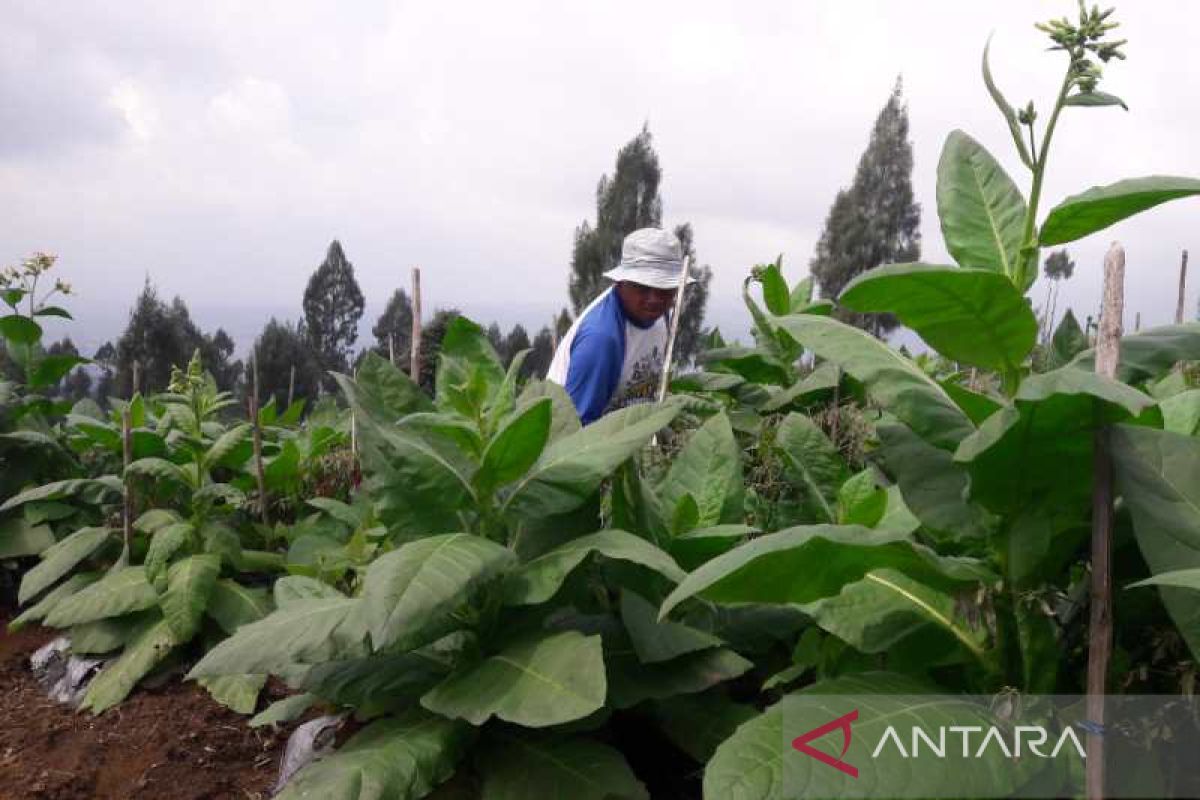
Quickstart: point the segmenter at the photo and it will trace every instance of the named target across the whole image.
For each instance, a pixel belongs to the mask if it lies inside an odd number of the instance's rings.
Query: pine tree
[[[505,337],[499,350],[503,364],[507,367],[518,353],[531,347],[530,339],[526,330],[521,324],[517,323]]]
[[[259,398],[261,406],[273,398],[278,409],[286,409],[291,389],[294,399],[305,398],[313,402],[318,395],[322,372],[313,352],[299,329],[290,322],[281,322],[272,317],[255,341],[254,352],[258,360]]]
[[[403,289],[396,289],[372,329],[372,334],[375,338],[374,350],[385,358],[391,358],[394,350],[396,365],[407,372],[409,368],[413,313],[411,301]]]
[[[890,97],[876,119],[867,149],[860,158],[851,188],[839,191],[831,208],[810,266],[811,273],[818,280],[821,297],[835,298],[853,277],[882,264],[914,261],[920,258],[920,207],[914,200],[911,182],[913,160],[907,111],[902,96],[902,84],[898,78]],[[899,323],[892,315],[862,315],[839,311],[838,316],[881,337]]]
[[[1070,258],[1067,249],[1060,249],[1049,254],[1044,263],[1044,274],[1047,279],[1047,298],[1042,315],[1043,339],[1048,342],[1053,332],[1060,282],[1068,279],[1072,276],[1076,265]]]
[[[615,170],[611,179],[606,175],[602,176],[596,190],[597,220],[594,228],[585,220],[576,231],[568,293],[576,315],[608,285],[602,274],[619,263],[623,238],[636,229],[661,226],[662,203],[658,193],[661,171],[648,127],[644,126],[641,132],[618,152]]]
[[[549,326],[543,326],[534,338],[531,344],[531,350],[522,366],[520,375],[524,379],[544,379],[553,357],[553,338]]]
[[[304,322],[304,333],[323,371],[347,371],[350,360],[351,350],[357,338],[358,325],[364,311],[364,298],[355,278],[352,264],[347,259],[339,242],[335,239],[329,246],[325,259],[309,279],[303,298]],[[332,388],[332,379],[327,374],[322,381],[328,388]]]

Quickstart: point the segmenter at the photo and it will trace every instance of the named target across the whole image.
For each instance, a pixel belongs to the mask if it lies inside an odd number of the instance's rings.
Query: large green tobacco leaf
[[[1150,586],[1164,586],[1175,587],[1193,590],[1200,590],[1200,568],[1192,568],[1160,573],[1144,580],[1131,584],[1127,588],[1136,588]]]
[[[189,673],[190,678],[245,674],[280,673],[295,664],[317,664],[341,658],[365,656],[367,631],[359,599],[298,600],[258,621],[244,625],[206,654]]]
[[[750,348],[739,346],[730,346],[706,351],[699,358],[704,363],[721,367],[732,372],[753,383],[787,386],[791,384],[793,377],[787,366],[770,354],[758,348]]]
[[[834,523],[837,518],[837,497],[839,489],[849,476],[849,470],[835,446],[824,433],[809,417],[791,412],[778,427],[774,446],[782,453],[791,476],[805,499],[806,510],[813,520]]]
[[[709,562],[690,574],[665,600],[660,610],[660,619],[686,599],[696,596],[719,602],[806,603],[839,593],[846,584],[859,580],[872,570],[890,567],[936,587],[952,588],[960,583],[987,580],[989,574],[972,559],[943,557],[897,533],[852,526],[813,525],[789,529],[755,539]]]
[[[90,585],[58,603],[45,618],[45,624],[51,627],[64,627],[122,615],[155,607],[159,601],[158,595],[149,583],[142,567],[128,567],[108,573],[102,580]]]
[[[757,528],[744,525],[731,524],[695,529],[669,540],[670,555],[686,570],[690,570],[731,549],[743,541],[751,534],[760,532]]]
[[[190,485],[189,478],[184,468],[160,457],[149,457],[135,460],[125,468],[125,475],[140,476],[155,481],[167,481],[186,486]]]
[[[545,397],[551,399],[552,409],[552,418],[550,432],[550,441],[554,442],[563,437],[578,432],[581,428],[580,420],[572,400],[563,387],[553,382],[540,380],[530,380],[516,401],[518,406],[529,404],[538,399]]]
[[[408,414],[433,410],[433,404],[416,383],[387,359],[369,350],[357,369],[355,380],[362,393],[362,402],[369,403],[373,412],[382,418],[393,422]]]
[[[785,389],[773,390],[769,400],[761,405],[760,411],[766,413],[783,410],[794,404],[805,404],[820,396],[826,395],[840,383],[840,372],[835,365],[826,362],[819,365],[808,375]]]
[[[401,715],[377,721],[358,732],[334,754],[317,760],[299,771],[276,797],[280,800],[299,800],[303,798],[319,798],[323,800],[416,800],[427,796],[440,784],[449,779],[474,738],[474,731],[463,723],[434,716],[417,709],[412,709]]]
[[[482,491],[486,492],[510,483],[523,475],[538,460],[549,438],[552,415],[552,404],[548,398],[543,398],[514,414],[500,429],[488,444],[475,477],[475,485]]]
[[[937,168],[937,203],[940,222],[947,249],[961,267],[990,270],[1011,278],[1018,274],[1026,204],[1021,192],[1000,165],[983,146],[961,130],[955,130],[947,138]],[[1028,275],[1028,284],[1037,277]],[[1023,292],[1027,286],[1015,287]]]
[[[1163,414],[1165,430],[1190,436],[1200,435],[1200,389],[1193,389],[1179,393],[1160,402],[1160,408]]]
[[[608,700],[610,705],[620,709],[628,708],[650,700],[660,700],[677,696],[702,692],[722,682],[740,677],[753,668],[753,663],[727,648],[715,648],[689,653],[665,662],[642,664],[627,644],[606,645],[605,659],[608,670]]]
[[[708,632],[672,621],[658,622],[657,618],[657,608],[631,590],[622,590],[620,600],[621,617],[638,660],[646,664],[668,661],[682,655],[724,645],[723,641]]]
[[[966,468],[953,460],[952,454],[925,442],[903,425],[881,425],[876,430],[881,444],[880,453],[887,471],[898,484],[906,505],[925,527],[940,537],[955,540],[981,540],[986,536],[991,524],[986,511],[966,499],[969,480]]]
[[[172,564],[168,572],[167,588],[160,601],[166,622],[177,644],[184,644],[193,637],[198,629],[220,569],[220,559],[213,555],[195,555]]]
[[[97,504],[113,495],[119,495],[122,491],[121,479],[113,475],[94,479],[84,478],[69,479],[50,483],[27,490],[11,497],[0,506],[0,511],[6,511],[26,503],[38,501],[54,501],[74,498],[89,504]]]
[[[775,321],[804,346],[820,357],[838,364],[849,374],[864,384],[871,399],[906,423],[925,440],[945,449],[952,449],[974,430],[974,426],[938,384],[903,356],[868,333],[830,318],[808,315],[790,315]]]
[[[232,580],[219,578],[213,586],[206,611],[227,634],[233,634],[238,628],[261,619],[271,612],[273,608],[269,594],[265,589],[246,587]]]
[[[1168,201],[1200,194],[1200,179],[1166,176],[1149,176],[1141,178],[1126,179],[1110,185],[1093,187],[1080,194],[1068,197],[1049,212],[1040,229],[1039,240],[1041,245],[1048,246],[1066,243],[1085,237],[1129,217]]]
[[[208,691],[215,701],[239,714],[252,714],[256,707],[259,694],[267,680],[267,675],[231,675],[211,678],[201,678],[197,682]]]
[[[274,726],[293,721],[302,715],[320,699],[309,693],[301,693],[288,696],[276,701],[252,718],[248,723],[251,729],[268,725]]]
[[[1163,584],[1160,590],[1165,605],[1194,655],[1200,655],[1200,607],[1195,594],[1174,582],[1162,580],[1162,574],[1200,568],[1200,438],[1130,426],[1116,426],[1110,435],[1117,487],[1125,504],[1131,511],[1138,545],[1151,571]]]
[[[942,355],[950,359],[997,371],[1014,370],[1024,361],[1036,342],[1038,323],[1024,295],[1003,272],[914,263],[885,265],[858,276],[843,291],[839,298],[840,305],[859,312],[892,313]]]
[[[175,643],[165,621],[160,621],[148,629],[126,647],[120,658],[106,666],[90,684],[81,704],[81,710],[89,709],[98,714],[120,703],[140,680],[168,655]]]
[[[680,407],[674,403],[663,406],[646,404],[637,405],[611,413],[576,433],[553,442],[524,477],[516,483],[504,507],[505,512],[524,518],[536,518],[571,511],[588,499],[604,479],[645,444],[656,433],[671,422],[680,411]]]
[[[504,383],[505,371],[495,351],[482,328],[465,317],[458,316],[449,323],[441,343],[436,379],[436,405],[443,410],[452,410],[471,419],[479,418],[485,407]]]
[[[960,618],[953,595],[918,582],[895,570],[881,569],[867,573],[862,580],[847,585],[839,594],[807,604],[802,607],[821,627],[864,653],[877,653],[885,651],[899,641],[921,629],[931,626],[951,636],[977,658],[984,659],[988,633],[977,620],[974,624]]]
[[[111,530],[103,527],[87,527],[79,530],[48,548],[41,555],[41,561],[26,573],[21,583],[18,595],[18,602],[22,605],[52,585],[105,544],[110,538]]]
[[[569,574],[589,556],[596,553],[610,559],[624,561],[646,567],[675,582],[683,580],[684,574],[669,555],[644,539],[621,530],[607,530],[574,539],[510,572],[505,581],[504,598],[508,605],[527,605],[540,603],[550,599],[558,590]]]
[[[346,597],[337,588],[316,578],[303,575],[290,575],[277,579],[272,588],[272,597],[276,607],[283,608],[301,600],[322,599],[337,599]]]
[[[145,613],[129,615],[117,618],[108,618],[72,626],[67,631],[71,653],[76,655],[87,654],[105,654],[126,646],[146,629],[162,619],[161,614],[156,611],[150,611]]]
[[[1009,796],[1038,765],[1019,766],[997,746],[988,747],[981,757],[965,757],[952,736],[937,769],[922,770],[890,744],[882,748],[876,757],[870,757],[869,742],[878,742],[887,726],[894,725],[908,746],[907,730],[913,725],[933,734],[941,727],[973,725],[980,731],[998,723],[987,708],[967,701],[914,705],[913,698],[933,691],[926,685],[897,674],[873,672],[820,681],[784,699],[741,727],[719,747],[706,768],[703,788],[705,800],[790,800],[797,797],[870,796],[884,792],[886,796],[920,797],[979,796]],[[860,713],[852,724],[851,751],[844,757],[858,769],[857,779],[792,750],[791,738],[844,715],[853,708]],[[836,758],[842,755],[843,740],[836,731],[812,741],[809,745]]]
[[[506,735],[487,748],[481,760],[482,782],[480,800],[645,800],[650,797],[619,751],[593,740],[581,737],[530,738]]]
[[[1093,433],[1097,425],[1125,421],[1147,412],[1157,413],[1153,399],[1130,386],[1070,367],[1026,378],[1013,401],[983,423],[977,433],[962,441],[954,460],[967,465],[971,478],[971,497],[996,513],[1020,513],[1034,497],[1052,495],[1068,503],[1086,502],[1090,494]]]
[[[8,632],[15,632],[26,625],[43,620],[47,614],[54,609],[59,602],[75,594],[100,579],[102,575],[98,572],[76,573],[48,592],[35,604],[31,606],[8,624]]]
[[[867,468],[856,474],[844,483],[839,489],[837,523],[843,525],[858,525],[873,528],[879,523],[887,509],[888,497],[886,490],[877,486],[873,468]]]
[[[210,467],[222,462],[233,453],[236,448],[251,435],[252,427],[247,423],[242,423],[231,428],[219,436],[209,448],[204,457],[206,464]]]
[[[1169,373],[1179,362],[1200,360],[1200,323],[1194,322],[1177,325],[1162,326],[1121,337],[1117,378],[1123,382],[1133,384],[1159,379]],[[1070,365],[1085,371],[1094,371],[1094,349],[1079,354]]]
[[[163,526],[154,531],[144,561],[146,577],[157,590],[164,591],[166,587],[166,573],[169,562],[176,552],[185,546],[194,533],[194,525],[189,522],[178,522]]]
[[[362,601],[375,651],[394,646],[409,649],[422,645],[445,632],[451,614],[470,598],[475,588],[499,575],[516,560],[510,550],[479,536],[460,533],[430,537],[406,544],[374,561],[368,569],[364,583]]]
[[[0,335],[11,342],[18,345],[30,345],[40,341],[43,332],[41,327],[30,318],[19,314],[11,314],[0,317]]]
[[[404,653],[384,653],[356,659],[329,662],[310,667],[297,686],[315,697],[340,706],[352,707],[361,719],[391,712],[398,713],[418,702],[420,697],[450,672],[450,667],[429,650]]]
[[[30,524],[24,517],[18,516],[0,522],[0,559],[6,559],[40,554],[55,544],[56,540],[49,526]]]
[[[420,702],[424,707],[443,716],[465,719],[474,725],[481,725],[492,716],[526,727],[543,727],[567,722],[587,716],[604,705],[607,688],[600,635],[586,636],[575,631],[543,633],[514,642],[495,655],[455,673],[425,695]]]
[[[686,493],[695,501],[699,514],[695,527],[709,527],[722,523],[740,522],[743,517],[743,483],[739,447],[727,416],[722,412],[713,416],[688,439],[687,443],[672,462],[660,489],[667,510],[675,509]]]

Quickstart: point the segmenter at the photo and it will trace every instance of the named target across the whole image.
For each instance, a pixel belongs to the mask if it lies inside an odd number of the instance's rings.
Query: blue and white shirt
[[[665,315],[646,327],[640,326],[626,316],[616,293],[611,286],[586,307],[559,344],[547,373],[547,379],[563,386],[572,399],[584,425],[592,422],[609,411],[638,402],[648,402],[654,399],[660,377],[668,333]]]

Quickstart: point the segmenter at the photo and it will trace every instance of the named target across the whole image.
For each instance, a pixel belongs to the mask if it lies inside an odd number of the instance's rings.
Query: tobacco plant
[[[77,414],[66,419],[72,438],[84,437],[94,448],[120,449],[122,432],[116,420],[128,415],[134,459],[120,475],[67,479],[29,489],[7,500],[0,510],[56,508],[63,525],[74,524],[73,531],[41,553],[41,561],[22,578],[18,600],[29,607],[9,625],[12,629],[36,621],[67,633],[73,654],[105,655],[121,651],[89,685],[81,706],[98,713],[120,702],[145,675],[194,639],[214,640],[270,610],[267,594],[237,582],[239,574],[277,570],[284,563],[280,555],[252,549],[241,532],[246,494],[228,481],[246,461],[250,424],[222,425],[216,417],[233,402],[203,370],[197,355],[185,369],[174,368],[168,391],[149,402],[138,396],[113,413],[113,421]],[[219,701],[245,711],[252,710],[264,678],[239,676],[207,685]],[[132,523],[128,539],[122,529],[120,502],[130,489],[144,510]]]
[[[1010,128],[1019,159],[1031,171],[1028,199],[985,148],[961,130],[949,135],[938,166],[937,201],[942,230],[955,265],[900,264],[877,267],[848,284],[837,303],[856,313],[893,313],[942,357],[985,375],[974,389],[956,380],[936,381],[918,364],[861,331],[821,315],[781,313],[755,323],[842,370],[862,386],[869,404],[882,410],[875,460],[920,526],[909,533],[837,524],[803,526],[763,536],[720,555],[691,572],[660,607],[665,621],[705,603],[798,603],[820,627],[863,653],[877,654],[887,672],[822,681],[801,691],[819,694],[884,691],[1069,692],[1082,689],[1080,669],[1069,657],[1081,647],[1084,546],[1089,525],[1095,431],[1109,429],[1123,513],[1118,519],[1118,584],[1151,573],[1163,585],[1162,600],[1194,656],[1200,651],[1197,605],[1181,586],[1195,580],[1161,573],[1200,566],[1200,440],[1195,436],[1200,397],[1171,375],[1175,363],[1200,358],[1200,325],[1188,324],[1154,329],[1123,338],[1118,381],[1095,375],[1090,350],[1040,375],[1029,369],[1038,326],[1026,294],[1036,274],[1039,248],[1074,241],[1167,200],[1200,193],[1200,180],[1157,176],[1125,180],[1070,196],[1037,220],[1050,143],[1064,109],[1124,104],[1098,89],[1101,62],[1122,57],[1119,41],[1108,41],[1111,13],[1081,7],[1078,23],[1061,20],[1042,26],[1068,63],[1038,143],[1034,106],[1015,112],[994,84],[984,49],[983,81]],[[705,772],[705,797],[782,798],[782,712],[774,705],[742,727],[716,751]],[[909,765],[882,760],[870,766],[874,782],[903,786]],[[993,765],[1016,789],[1031,776]],[[1118,620],[1136,600],[1122,597],[1117,602]],[[797,646],[797,664],[812,659]],[[808,758],[801,769],[823,769]]]

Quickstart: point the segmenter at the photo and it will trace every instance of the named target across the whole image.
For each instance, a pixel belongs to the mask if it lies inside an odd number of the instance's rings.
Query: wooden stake
[[[412,303],[413,313],[410,360],[410,376],[415,383],[420,381],[422,317],[420,278],[420,268],[415,266],[412,270]]]
[[[1175,317],[1175,324],[1183,324],[1183,319],[1184,303],[1188,257],[1188,252],[1185,248],[1182,253],[1179,279],[1177,305]]]
[[[1088,733],[1086,752],[1086,779],[1088,800],[1101,800],[1104,796],[1105,772],[1103,727],[1105,723],[1105,691],[1112,644],[1112,598],[1111,553],[1113,521],[1113,471],[1109,445],[1109,429],[1098,424],[1094,433],[1090,611],[1087,677],[1087,720],[1100,728],[1101,733]],[[1115,380],[1119,359],[1119,344],[1123,314],[1123,287],[1126,255],[1120,244],[1114,241],[1105,258],[1103,309],[1098,330],[1095,367],[1096,374]]]
[[[256,351],[252,357],[252,390],[249,400],[249,414],[252,425],[252,434],[253,452],[262,521],[266,525],[270,527],[269,506],[265,483],[265,474],[262,457],[262,438],[259,417],[259,392],[258,359]]]
[[[389,360],[393,367],[396,363],[395,342],[394,333],[389,333],[388,337],[389,355]]]
[[[287,405],[289,409],[294,401],[295,375],[296,370],[294,364],[290,365],[288,396]]]
[[[133,495],[127,470],[132,460],[131,416],[128,403],[122,412],[123,489],[123,549],[119,560],[123,564],[128,564],[131,556],[133,503]]]
[[[669,383],[671,364],[684,304],[684,297],[690,268],[691,256],[686,256],[683,261],[681,273],[676,293],[674,308],[672,314],[664,358],[663,367],[657,394],[657,402],[662,403],[665,399]]]
[[[1135,314],[1135,332],[1140,331],[1141,321],[1141,315],[1140,311]]]
[[[141,366],[140,361],[135,359],[132,366],[132,387],[131,396],[140,393],[141,375]]]
[[[559,335],[557,329],[558,316],[552,314],[550,329],[552,340],[552,352],[557,352],[559,340]]]

